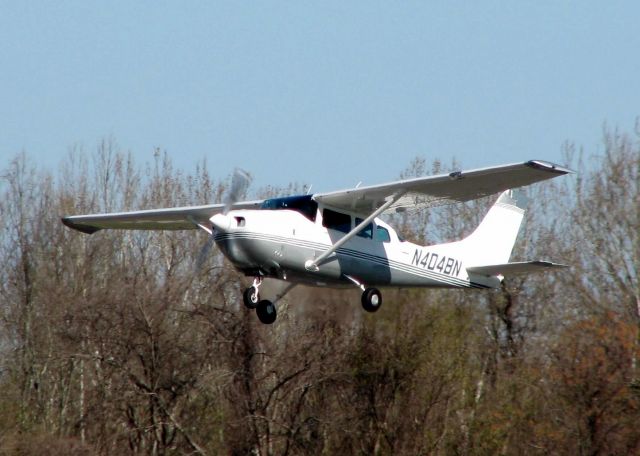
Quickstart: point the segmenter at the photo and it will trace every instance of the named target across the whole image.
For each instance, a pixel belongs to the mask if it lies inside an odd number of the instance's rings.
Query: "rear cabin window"
[[[364,227],[361,231],[357,233],[357,237],[358,236],[365,238],[370,239],[373,237],[373,225],[374,224],[370,223],[368,225]],[[355,219],[356,226],[363,222],[365,220],[358,218]]]
[[[375,240],[380,242],[384,242],[387,243],[391,241],[390,236],[388,230],[385,228],[377,225],[376,230],[376,236]]]
[[[351,215],[345,214],[328,209],[323,209],[323,226],[327,228],[342,232],[347,233],[351,230]]]

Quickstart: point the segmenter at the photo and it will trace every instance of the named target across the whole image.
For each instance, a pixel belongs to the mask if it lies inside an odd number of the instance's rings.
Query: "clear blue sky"
[[[154,148],[166,149],[178,167],[192,171],[197,161],[207,157],[213,176],[225,177],[237,165],[253,173],[256,185],[283,185],[293,181],[313,183],[316,191],[349,187],[360,181],[370,184],[393,180],[415,155],[449,161],[455,156],[468,168],[540,158],[561,161],[561,144],[569,139],[591,151],[598,151],[604,122],[630,132],[640,111],[640,2],[553,1],[519,2],[494,1],[480,2],[168,2],[92,1],[58,2],[0,1],[0,164],[3,169],[10,158],[22,150],[43,165],[54,169],[74,143],[91,152],[104,136],[113,136],[123,149],[132,151],[140,163],[151,159]]]

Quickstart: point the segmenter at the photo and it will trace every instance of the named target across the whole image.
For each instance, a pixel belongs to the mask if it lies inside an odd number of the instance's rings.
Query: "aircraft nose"
[[[210,218],[210,220],[215,229],[223,232],[228,231],[231,225],[231,217],[223,214],[216,214]]]

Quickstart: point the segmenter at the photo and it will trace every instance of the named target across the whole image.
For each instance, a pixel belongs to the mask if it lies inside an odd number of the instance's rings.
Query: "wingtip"
[[[529,160],[524,164],[532,168],[563,175],[566,174],[575,174],[575,171],[557,164],[550,162],[542,160]]]
[[[81,232],[90,235],[102,229],[97,227],[77,224],[72,221],[70,217],[62,217],[61,220],[64,225],[70,228]]]

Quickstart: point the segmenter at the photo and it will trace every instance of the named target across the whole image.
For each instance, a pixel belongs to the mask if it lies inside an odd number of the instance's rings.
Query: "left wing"
[[[405,180],[384,184],[313,195],[315,200],[329,206],[362,214],[368,214],[383,206],[387,201],[395,199],[384,211],[414,209],[432,207],[466,201],[494,194],[509,189],[523,186],[573,172],[553,163],[535,160],[523,163],[499,166]]]
[[[162,209],[144,210],[128,212],[84,215],[63,217],[62,222],[69,227],[85,233],[91,234],[102,229],[158,230],[170,230],[193,229],[198,228],[198,224],[209,225],[209,220],[213,215],[223,212],[226,204],[212,204],[214,205],[192,206]],[[262,200],[234,203],[230,209],[257,209],[262,204]]]

